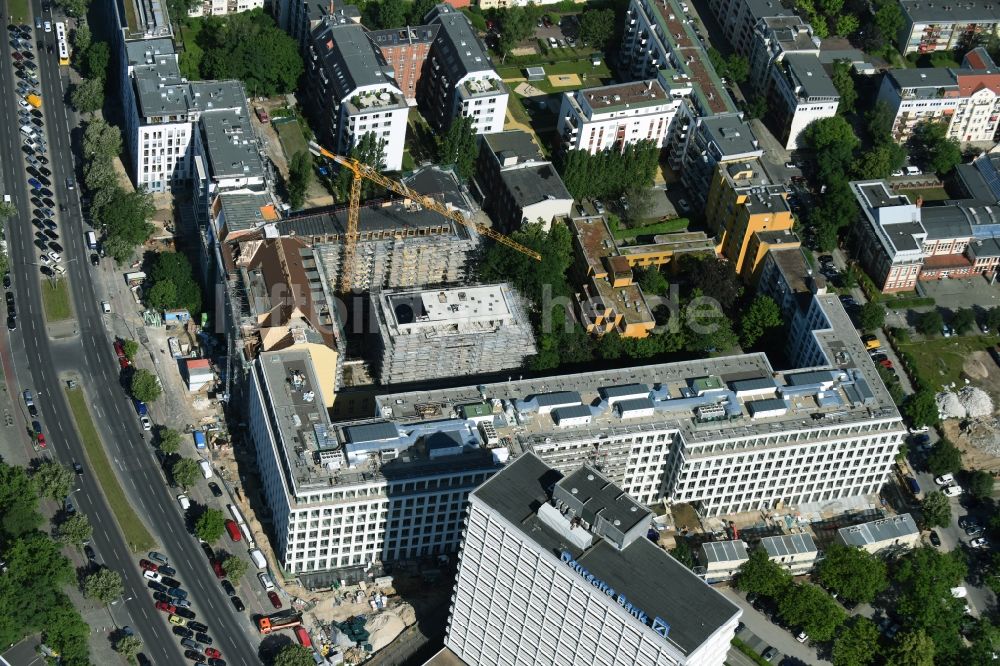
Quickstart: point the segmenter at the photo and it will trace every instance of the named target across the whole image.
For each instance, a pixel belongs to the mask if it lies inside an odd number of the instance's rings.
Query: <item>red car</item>
[[[123,345],[121,341],[116,339],[113,344],[119,363],[121,369],[125,369],[129,367],[129,362],[125,353]]]
[[[150,561],[142,558],[139,562],[139,566],[145,571],[151,571],[155,572],[158,571],[158,565]]]
[[[176,606],[162,601],[158,601],[154,604],[157,609],[169,614],[174,614],[176,610]]]
[[[221,653],[218,649],[211,647],[206,647],[204,651],[205,655],[211,658],[216,658],[216,659],[221,657]]]
[[[272,605],[276,609],[282,608],[282,603],[277,593],[273,591],[268,591],[267,595]]]
[[[235,542],[241,541],[242,537],[239,526],[234,520],[230,519],[226,519],[224,524],[229,535],[231,539]]]
[[[878,363],[883,367],[887,368],[888,369],[892,369],[893,365],[892,361],[888,359],[883,360]]]
[[[221,579],[225,578],[225,571],[223,570],[221,562],[217,559],[213,559],[211,563],[214,572],[217,578]]]
[[[42,448],[46,448],[46,439],[43,433],[37,433],[37,441],[38,445]]]

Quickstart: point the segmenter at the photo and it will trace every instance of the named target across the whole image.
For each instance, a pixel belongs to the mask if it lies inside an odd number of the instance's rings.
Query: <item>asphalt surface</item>
[[[27,182],[16,115],[16,79],[12,75],[9,41],[5,34],[0,55],[0,175],[4,194],[10,194],[18,212],[8,223],[8,245],[18,313],[18,329],[9,336],[19,387],[33,389],[49,441],[49,453],[65,464],[80,461],[86,469],[73,494],[73,502],[94,524],[93,544],[100,562],[122,574],[125,585],[124,610],[145,645],[144,652],[156,665],[184,663],[178,639],[170,631],[165,615],[154,609],[151,593],[136,563],[142,553],[133,555],[113,522],[111,512],[90,469],[63,390],[66,373],[76,375],[88,396],[90,408],[118,477],[137,512],[161,543],[158,549],[168,555],[200,621],[209,625],[215,646],[229,665],[258,664],[256,632],[247,614],[236,613],[214,575],[196,540],[189,534],[173,493],[168,489],[150,445],[142,439],[138,421],[121,386],[119,370],[100,303],[84,237],[85,229],[77,191],[66,190],[65,177],[74,175],[70,131],[77,121],[66,106],[67,70],[59,67],[56,55],[37,50],[49,153],[53,198],[68,208],[58,216],[65,266],[77,317],[75,336],[59,341],[50,340],[44,318],[39,274]],[[54,45],[54,32],[34,36]],[[31,2],[35,15],[41,15],[41,0]]]

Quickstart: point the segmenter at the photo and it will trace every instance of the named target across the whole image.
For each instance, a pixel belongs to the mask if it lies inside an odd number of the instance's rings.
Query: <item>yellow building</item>
[[[783,232],[792,230],[794,220],[787,199],[788,191],[785,186],[772,184],[765,173],[759,159],[719,164],[711,183],[705,209],[706,223],[710,231],[714,232],[718,240],[717,253],[733,262],[736,273],[746,281],[751,282],[768,248],[769,240],[754,238],[759,232]]]

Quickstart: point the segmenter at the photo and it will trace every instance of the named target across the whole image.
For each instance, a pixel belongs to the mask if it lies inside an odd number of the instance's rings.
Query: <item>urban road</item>
[[[48,434],[50,454],[63,463],[81,462],[85,470],[73,495],[74,504],[94,523],[93,544],[103,565],[122,574],[125,590],[118,617],[127,613],[129,623],[143,640],[145,654],[154,664],[175,664],[184,662],[177,639],[171,632],[165,614],[154,609],[151,593],[136,564],[141,553],[132,553],[114,523],[114,517],[90,469],[63,390],[65,377],[74,375],[87,394],[90,408],[116,473],[133,506],[148,527],[159,539],[159,550],[167,554],[189,596],[199,620],[204,622],[227,664],[248,666],[260,663],[255,632],[248,615],[235,612],[195,539],[189,534],[178,507],[120,385],[119,371],[93,278],[84,237],[85,228],[77,191],[66,189],[65,178],[75,176],[71,132],[76,120],[66,106],[68,74],[46,47],[54,44],[54,33],[37,32],[33,39],[44,43],[36,51],[49,153],[53,198],[67,210],[58,214],[61,244],[76,315],[75,334],[56,341],[48,336],[42,303],[38,251],[33,242],[32,214],[17,118],[17,101],[8,36],[4,34],[0,72],[0,175],[4,194],[9,194],[18,212],[9,218],[7,239],[18,314],[18,329],[9,335],[18,388],[33,390]],[[33,16],[42,16],[41,0],[31,1]]]

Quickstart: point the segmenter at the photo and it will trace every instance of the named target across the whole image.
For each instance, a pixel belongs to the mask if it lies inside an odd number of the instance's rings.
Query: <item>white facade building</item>
[[[604,664],[716,666],[723,665],[742,611],[645,537],[653,515],[594,469],[584,466],[564,476],[528,452],[472,493],[445,642],[445,647],[467,664]]]
[[[219,16],[228,14],[245,12],[255,9],[260,9],[264,7],[264,0],[206,0],[188,11],[189,17],[212,16]]]
[[[838,108],[840,95],[817,56],[809,54],[788,53],[774,62],[771,69],[772,89],[777,92],[776,100],[780,102],[773,111],[784,117],[779,125],[787,132],[785,139],[785,149],[792,150],[799,148],[798,140],[801,133],[812,121],[835,116]]]
[[[594,154],[610,148],[621,152],[626,145],[644,140],[653,141],[657,147],[663,147],[668,137],[670,126],[682,101],[681,97],[668,94],[659,81],[650,80],[585,89],[564,93],[557,124],[557,131],[566,150],[582,150]]]
[[[921,546],[921,531],[910,514],[906,513],[860,524],[841,528],[837,532],[835,542],[843,545],[856,547],[873,554],[886,550],[907,550]]]

